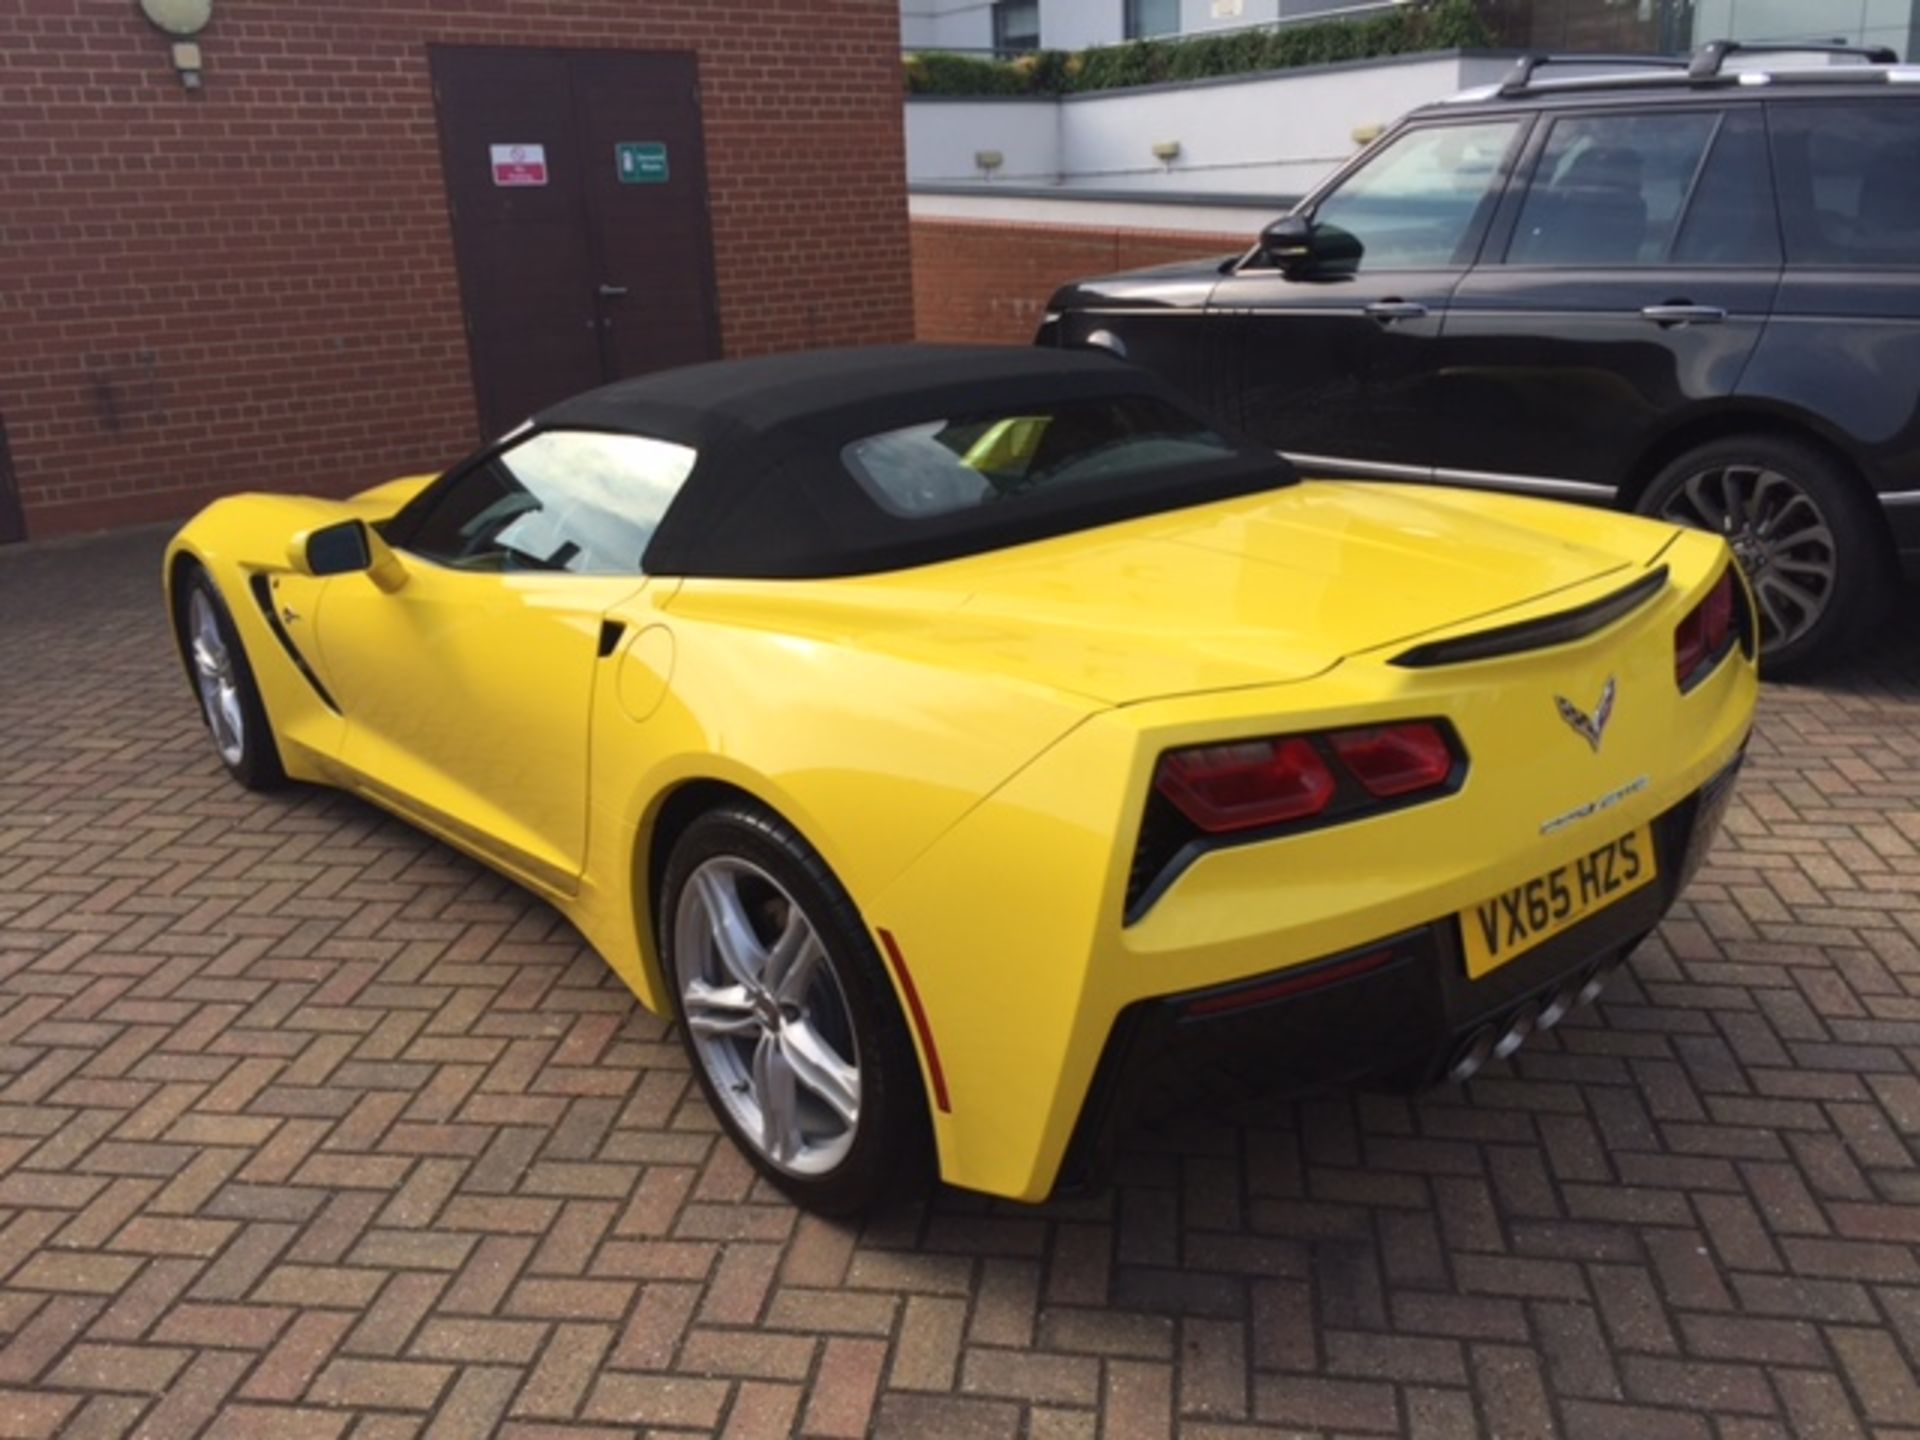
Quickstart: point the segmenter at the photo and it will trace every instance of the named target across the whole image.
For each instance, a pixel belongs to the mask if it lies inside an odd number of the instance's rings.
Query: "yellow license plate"
[[[1558,934],[1655,878],[1655,856],[1649,828],[1642,827],[1460,913],[1468,977],[1476,979]]]

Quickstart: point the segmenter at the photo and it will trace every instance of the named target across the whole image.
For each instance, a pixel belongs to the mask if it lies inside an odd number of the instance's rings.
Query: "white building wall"
[[[1511,63],[1446,57],[1376,65],[1328,67],[1211,84],[1077,96],[1061,106],[1061,164],[1068,183],[1113,188],[1298,195],[1360,148],[1354,134],[1376,132],[1411,108],[1501,76]],[[1155,159],[1154,146],[1177,142],[1181,152],[1170,164]]]
[[[992,46],[992,6],[989,0],[901,0],[903,47],[910,50],[931,49],[987,50]],[[1384,0],[1181,0],[1181,34],[1191,34],[1335,14],[1345,9],[1378,7]],[[1039,0],[1042,46],[1066,51],[1124,41],[1125,0]],[[1902,5],[1912,0],[1892,0]]]
[[[935,183],[988,180],[1004,184],[1060,184],[1062,177],[1060,103],[1051,99],[960,99],[917,97],[906,104],[906,146],[909,183],[916,179]],[[1004,161],[997,171],[983,172],[975,158],[982,152],[999,152]]]
[[[908,197],[912,219],[951,220],[982,224],[1009,223],[1167,231],[1196,235],[1240,237],[1242,246],[1251,245],[1262,229],[1282,213],[1282,207],[1270,204],[1159,204],[1119,201],[1062,190],[1055,197],[1003,196],[986,191],[977,194],[915,193]]]
[[[1005,184],[1056,184],[1063,188],[1194,194],[1297,196],[1358,150],[1356,136],[1382,128],[1413,107],[1501,77],[1512,62],[1451,56],[1309,69],[1197,84],[1084,94],[1057,100],[960,100],[920,97],[906,103],[909,184],[987,180]],[[1005,162],[990,178],[976,165],[976,153],[1000,151]],[[1177,141],[1181,153],[1169,164],[1154,157],[1153,146]]]
[[[1383,0],[1181,0],[1181,26],[1183,35],[1272,23],[1280,20],[1299,21],[1336,16],[1343,10],[1379,8]]]

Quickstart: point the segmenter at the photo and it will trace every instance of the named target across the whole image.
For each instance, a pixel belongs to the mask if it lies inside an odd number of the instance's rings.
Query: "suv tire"
[[[1740,560],[1758,603],[1764,674],[1789,678],[1841,657],[1860,640],[1883,611],[1892,591],[1888,557],[1876,519],[1858,483],[1833,459],[1809,444],[1785,437],[1757,434],[1726,437],[1689,450],[1663,468],[1638,499],[1638,512],[1725,535]]]

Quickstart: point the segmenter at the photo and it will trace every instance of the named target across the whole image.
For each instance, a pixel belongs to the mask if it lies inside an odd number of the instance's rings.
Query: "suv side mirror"
[[[1362,253],[1362,247],[1356,236],[1338,226],[1318,224],[1309,213],[1294,212],[1279,218],[1266,227],[1260,238],[1261,252],[1283,273],[1291,276],[1312,273],[1349,273],[1356,268]]]
[[[293,570],[316,579],[365,571],[380,589],[393,592],[405,583],[405,571],[396,555],[363,520],[351,519],[297,534],[289,544],[288,557]]]

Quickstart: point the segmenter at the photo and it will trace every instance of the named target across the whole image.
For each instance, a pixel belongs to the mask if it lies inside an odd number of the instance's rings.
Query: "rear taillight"
[[[1372,795],[1383,799],[1401,796],[1445,785],[1455,761],[1448,743],[1436,726],[1425,722],[1331,733],[1328,738],[1340,760]]]
[[[1455,792],[1464,781],[1469,760],[1446,720],[1422,719],[1384,725],[1269,737],[1171,750],[1160,757],[1144,812],[1126,888],[1125,923],[1137,922],[1196,856],[1213,847],[1342,823],[1432,800]]]
[[[1675,676],[1680,689],[1686,692],[1706,677],[1731,649],[1737,637],[1737,581],[1730,566],[1702,602],[1682,620],[1675,630]]]
[[[1161,759],[1155,786],[1204,832],[1222,833],[1289,822],[1318,815],[1332,799],[1336,786],[1334,774],[1306,739],[1292,738],[1203,747],[1172,752]]]
[[[1161,757],[1154,786],[1194,826],[1208,834],[1224,834],[1318,819],[1356,817],[1385,801],[1396,801],[1451,787],[1459,760],[1455,749],[1438,723],[1422,721],[1175,750]]]

